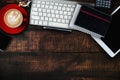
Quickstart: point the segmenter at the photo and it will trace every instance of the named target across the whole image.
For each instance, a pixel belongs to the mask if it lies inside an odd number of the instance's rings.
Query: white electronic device
[[[106,51],[106,53],[110,55],[110,57],[115,57],[119,52],[120,54],[120,39],[118,35],[120,34],[120,28],[119,30],[120,24],[119,20],[120,22],[120,6],[118,7],[111,13],[112,17],[112,22],[108,31],[105,37],[103,38],[99,38],[92,36],[93,39]]]

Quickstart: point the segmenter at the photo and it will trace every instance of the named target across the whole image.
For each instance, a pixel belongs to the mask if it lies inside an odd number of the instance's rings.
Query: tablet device
[[[95,41],[107,52],[108,55],[109,53],[110,57],[114,57],[115,56],[119,53],[120,53],[120,41],[119,43],[120,39],[118,36],[120,33],[120,28],[119,30],[120,24],[120,6],[118,7],[111,13],[112,17],[112,21],[109,30],[108,28],[108,32],[107,32],[105,37],[103,38],[97,38],[93,36],[92,36]]]

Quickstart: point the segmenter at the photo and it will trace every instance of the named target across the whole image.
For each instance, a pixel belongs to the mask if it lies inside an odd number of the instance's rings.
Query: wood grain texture
[[[24,33],[17,36],[14,36],[13,40],[12,41],[7,50],[7,51],[11,51],[16,52],[14,51],[25,52],[43,52],[47,51],[52,52],[99,52],[101,50],[100,47],[99,48],[93,39],[92,39],[90,35],[80,32],[74,31],[70,33],[71,32],[64,32],[58,31],[46,30],[35,28],[28,28]]]
[[[11,36],[13,39],[4,53],[0,53],[0,80],[9,80],[7,79],[14,80],[120,80],[120,54],[119,54],[114,58],[110,58],[98,44],[92,39],[90,35],[80,32],[76,31],[68,32],[59,31],[51,30],[44,30],[40,28],[34,28],[34,26],[28,26],[28,28],[22,33],[18,35]],[[115,0],[112,9],[108,10],[101,10],[108,13],[110,13],[120,4],[120,0]],[[2,0],[3,5],[5,5],[9,3],[17,3],[16,0]],[[77,1],[88,2],[92,3],[96,1],[94,0],[75,0]]]
[[[36,79],[37,77],[37,80],[42,79],[46,80],[46,79],[50,80],[55,78],[55,80],[65,79],[70,80],[74,80],[72,79],[79,80],[95,80],[99,79],[99,78],[104,80],[108,79],[112,80],[112,79],[116,80],[120,79],[120,67],[119,69],[120,63],[119,64],[120,59],[120,55],[119,55],[113,59],[102,53],[97,54],[95,53],[89,54],[91,53],[73,53],[75,54],[69,53],[69,54],[67,53],[63,55],[62,53],[41,53],[21,53],[17,52],[19,53],[9,53],[3,54],[5,53],[0,54],[0,64],[2,64],[2,66],[0,66],[0,69],[2,77],[4,78],[8,77],[13,79],[14,77],[15,79],[18,78],[27,80],[30,78]],[[27,79],[24,78],[29,78]],[[104,55],[101,55],[102,54]]]

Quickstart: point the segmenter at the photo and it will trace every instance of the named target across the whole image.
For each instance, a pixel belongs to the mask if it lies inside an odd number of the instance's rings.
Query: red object
[[[20,7],[16,4],[9,4],[7,5],[1,9],[0,14],[0,19],[1,17],[0,24],[0,28],[5,32],[9,34],[19,34],[20,33],[27,27],[28,23],[28,15],[25,9],[21,7]],[[23,23],[21,24],[22,25],[17,28],[11,28],[6,25],[4,21],[4,16],[7,11],[11,9],[17,9],[18,10],[22,13],[23,17]]]

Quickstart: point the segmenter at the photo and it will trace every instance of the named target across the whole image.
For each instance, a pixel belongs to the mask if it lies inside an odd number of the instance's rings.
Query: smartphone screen
[[[112,21],[107,33],[105,37],[103,38],[102,39],[105,44],[115,53],[120,49],[120,28],[119,30],[120,24],[120,7],[112,16]]]

